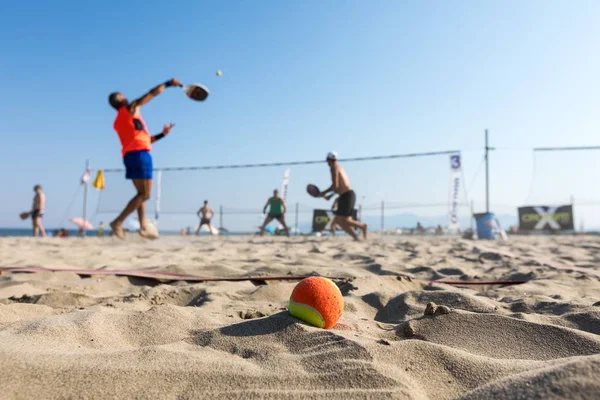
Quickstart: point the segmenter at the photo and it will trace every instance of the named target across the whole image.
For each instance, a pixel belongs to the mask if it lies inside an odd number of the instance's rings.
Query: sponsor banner
[[[313,213],[312,232],[320,232],[330,230],[331,226],[331,222],[334,217],[333,211],[329,210],[320,210],[314,209]],[[353,214],[353,218],[357,221],[358,210],[354,208]],[[337,225],[336,230],[341,230],[341,228]]]
[[[458,215],[459,199],[459,195],[461,180],[461,155],[452,155],[450,158],[450,165],[451,169],[450,180],[449,206],[448,225],[448,231],[458,231],[460,227]]]
[[[574,230],[573,206],[569,205],[563,206],[527,206],[518,208],[519,220],[519,231],[525,231],[548,230]]]
[[[281,197],[283,198],[284,202],[287,200],[287,193],[289,182],[290,173],[290,169],[289,168],[285,170],[283,177],[281,189]]]

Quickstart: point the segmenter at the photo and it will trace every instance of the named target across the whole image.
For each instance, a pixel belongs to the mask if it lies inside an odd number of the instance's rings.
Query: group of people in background
[[[356,240],[359,238],[355,231],[358,228],[366,239],[368,225],[355,221],[352,216],[354,209],[356,196],[350,185],[349,180],[344,170],[337,162],[337,154],[333,152],[328,154],[327,161],[330,167],[332,182],[331,186],[319,194],[319,197],[323,197],[328,200],[337,194],[338,196],[333,203],[332,210],[335,216],[331,223],[331,233],[334,237],[338,226]],[[260,236],[264,235],[267,225],[275,220],[281,224],[284,234],[289,237],[290,232],[285,220],[287,209],[284,199],[279,195],[279,191],[275,189],[262,209],[266,217],[259,231]],[[33,225],[33,236],[41,235],[45,237],[46,233],[42,224],[45,202],[45,196],[40,185],[35,185],[34,190],[35,194],[32,209],[30,213]],[[212,225],[211,221],[215,214],[214,210],[210,207],[206,199],[196,215],[201,219],[195,234],[199,235],[201,228],[207,226],[209,233],[213,235],[218,233]],[[54,231],[54,236],[61,237],[69,237],[69,232],[64,229]],[[96,234],[100,237],[104,236],[104,227],[101,221]]]
[[[47,234],[42,222],[42,219],[44,215],[46,202],[46,197],[40,184],[36,184],[33,189],[35,194],[33,199],[33,203],[31,211],[21,213],[21,219],[31,218],[32,224],[33,236],[36,237],[40,236],[43,237],[47,237]],[[66,238],[71,236],[71,234],[67,229],[61,228],[60,229],[56,229],[52,232],[52,236],[55,237]],[[96,234],[100,237],[104,236],[104,231],[103,224],[101,221]],[[79,228],[78,235],[83,235],[83,229]]]
[[[140,108],[159,95],[167,88],[181,86],[181,82],[174,78],[158,85],[142,96],[130,102],[120,91],[109,94],[108,101],[117,113],[113,125],[121,145],[121,154],[125,168],[125,178],[132,181],[136,193],[123,210],[110,224],[113,235],[120,239],[124,239],[126,234],[123,223],[130,214],[137,212],[140,224],[139,235],[153,240],[156,236],[145,218],[145,203],[150,197],[152,187],[153,165],[151,154],[152,144],[162,139],[169,134],[174,124],[166,124],[161,132],[155,135],[150,135],[141,114]],[[356,197],[344,169],[338,164],[336,152],[330,152],[327,156],[326,160],[330,168],[332,183],[330,187],[318,195],[328,200],[337,194],[335,203],[334,219],[332,223],[334,234],[336,225],[340,227],[354,239],[359,240],[355,230],[359,229],[366,239],[368,226],[352,219]],[[290,235],[285,219],[287,207],[276,189],[265,205],[263,212],[269,211],[260,230],[260,234],[264,235],[265,228],[271,221],[276,220],[282,225],[286,236]],[[31,215],[34,236],[46,236],[42,221],[45,199],[40,184],[34,187],[36,194],[31,212],[21,214],[26,218]],[[215,213],[205,200],[203,207],[198,212],[200,223],[196,232],[198,235],[203,225],[207,225],[211,234],[216,234],[210,222]]]
[[[329,152],[326,159],[330,169],[332,185],[322,192],[317,196],[330,200],[333,196],[338,195],[333,204],[332,209],[334,216],[330,226],[331,233],[334,237],[338,226],[355,240],[358,240],[357,229],[361,231],[365,240],[367,236],[368,225],[354,220],[353,216],[356,199],[356,195],[352,188],[348,177],[345,171],[338,162],[338,157],[336,152]],[[269,198],[263,209],[263,214],[269,211],[260,229],[259,235],[263,236],[267,225],[272,221],[276,220],[282,225],[286,236],[290,236],[288,227],[285,221],[285,215],[287,208],[284,200],[280,197],[277,189],[275,189],[272,197]]]
[[[114,92],[109,95],[108,101],[117,113],[113,126],[119,138],[121,145],[121,153],[126,171],[126,179],[131,180],[137,193],[129,202],[123,211],[110,225],[114,235],[123,240],[125,235],[122,225],[128,215],[137,211],[140,223],[140,235],[150,238],[150,233],[145,226],[145,203],[150,197],[152,182],[153,163],[150,153],[153,143],[162,139],[169,133],[174,124],[164,125],[162,132],[156,135],[150,135],[142,118],[140,108],[159,95],[167,88],[180,86],[181,82],[174,78],[158,85],[142,96],[130,102],[121,92]],[[355,229],[361,230],[365,239],[367,235],[367,225],[354,221],[352,217],[356,196],[350,185],[349,180],[344,170],[337,162],[337,155],[334,151],[327,155],[327,161],[330,167],[332,182],[331,186],[319,195],[329,200],[335,194],[339,195],[334,219],[333,226],[339,226],[354,239],[358,240]],[[289,237],[289,230],[285,221],[286,205],[276,189],[273,196],[269,198],[264,208],[264,213],[269,207],[269,212],[260,230],[260,234],[263,235],[267,224],[276,219],[283,227],[285,234]],[[214,213],[205,200],[204,206],[198,212],[201,221],[195,234],[199,234],[201,227],[207,225],[210,232],[214,234],[210,221]]]

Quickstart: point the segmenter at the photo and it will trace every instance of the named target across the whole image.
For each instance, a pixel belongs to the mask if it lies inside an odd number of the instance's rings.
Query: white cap
[[[327,156],[326,160],[332,160],[336,161],[338,159],[338,155],[337,152],[333,151],[332,151],[328,153]]]

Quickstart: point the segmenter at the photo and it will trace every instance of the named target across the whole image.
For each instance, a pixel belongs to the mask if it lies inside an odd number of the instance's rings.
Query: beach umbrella
[[[91,223],[87,221],[85,221],[81,218],[70,218],[69,221],[74,224],[80,229],[92,230],[94,228],[93,227]]]
[[[129,229],[138,230],[141,228],[139,220],[137,218],[133,218],[128,220],[128,226],[131,228]]]

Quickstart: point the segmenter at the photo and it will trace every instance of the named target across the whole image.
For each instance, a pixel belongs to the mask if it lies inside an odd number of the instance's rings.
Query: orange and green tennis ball
[[[299,282],[294,289],[291,295],[289,303],[289,314],[311,325],[322,328],[329,329],[335,325],[343,313],[344,303],[342,295],[339,289],[335,283],[328,279],[323,277],[308,277]]]

